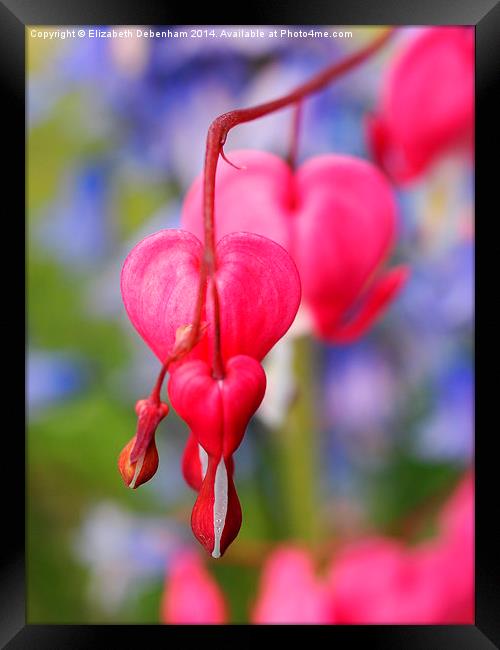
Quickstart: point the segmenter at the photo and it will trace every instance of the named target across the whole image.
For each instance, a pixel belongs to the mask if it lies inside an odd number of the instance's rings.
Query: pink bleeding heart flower
[[[275,550],[266,561],[261,578],[258,597],[253,610],[252,621],[257,624],[328,624],[332,623],[330,599],[326,585],[315,575],[313,563],[308,553],[304,550],[292,547],[282,547]]]
[[[189,426],[195,439],[207,455],[207,467],[193,511],[191,521],[194,534],[213,557],[220,557],[236,536],[241,525],[241,509],[232,478],[231,466],[232,456],[240,444],[249,420],[260,404],[264,396],[266,383],[265,374],[259,362],[250,357],[241,355],[228,359],[225,377],[219,380],[212,377],[210,366],[204,360],[186,362],[174,372],[170,380],[168,390],[172,405]]]
[[[224,362],[233,356],[243,354],[261,360],[271,348],[287,331],[294,319],[300,300],[300,282],[296,268],[288,253],[275,243],[265,238],[251,233],[233,232],[218,242],[216,249],[217,268],[216,279],[220,306],[222,355]],[[121,291],[126,310],[133,325],[162,363],[174,348],[178,328],[192,323],[194,319],[203,247],[199,240],[190,233],[179,230],[162,230],[144,239],[130,252],[123,265],[121,277]],[[184,357],[181,363],[194,359],[210,361],[214,335],[212,291],[207,291],[206,308],[203,316],[207,329],[206,334],[193,350]]]
[[[189,551],[178,555],[172,561],[166,580],[164,593],[162,598],[160,618],[163,623],[183,625],[192,624],[225,624],[228,618],[227,609],[224,597],[216,581],[207,570],[198,555]]]
[[[199,443],[194,435],[190,432],[184,451],[182,461],[182,470],[184,478],[189,486],[194,490],[198,492],[200,489],[208,467],[208,454]],[[232,456],[226,459],[228,474],[232,477],[234,473],[234,462]]]
[[[191,517],[194,534],[214,557],[219,557],[235,537],[241,524],[241,510],[232,477],[232,455],[240,443],[249,420],[261,402],[265,389],[265,376],[259,362],[290,327],[300,303],[300,282],[294,262],[283,248],[266,238],[250,233],[231,233],[217,243],[215,280],[207,280],[206,304],[202,316],[207,332],[190,352],[170,366],[171,375],[169,391],[173,406],[189,425],[197,442],[207,455],[207,468],[202,468],[203,454],[197,466],[192,445],[185,452],[184,467],[188,483],[200,491]],[[141,241],[127,257],[122,270],[121,287],[126,310],[134,326],[161,361],[168,357],[179,343],[179,333],[192,324],[195,314],[203,247],[196,237],[183,231],[164,230]],[[211,353],[214,347],[214,302],[210,284],[216,282],[219,303],[221,356],[225,365],[225,377],[216,380],[212,376]]]
[[[326,155],[309,160],[294,173],[284,161],[272,154],[255,151],[231,151],[231,159],[241,170],[222,162],[217,168],[215,218],[216,234],[220,239],[235,228],[260,234],[274,239],[289,251],[297,264],[302,284],[303,302],[312,315],[316,334],[323,339],[336,342],[349,342],[362,335],[395,297],[407,279],[408,267],[399,266],[386,271],[381,267],[393,248],[396,231],[396,205],[391,187],[381,172],[368,162],[348,156]],[[182,216],[182,226],[197,235],[202,233],[202,178],[198,177],[185,199]]]
[[[405,46],[393,61],[384,78],[379,109],[367,122],[368,136],[376,162],[396,181],[402,183],[413,180],[423,173],[436,158],[453,148],[472,145],[474,113],[474,30],[470,27],[436,27],[423,30]]]

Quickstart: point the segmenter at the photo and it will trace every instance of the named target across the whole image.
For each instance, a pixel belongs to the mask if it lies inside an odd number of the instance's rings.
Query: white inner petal
[[[208,454],[200,444],[198,444],[199,452],[199,458],[201,466],[202,478],[203,479],[204,479],[207,471],[208,463]]]
[[[223,458],[221,458],[217,467],[214,485],[214,505],[213,509],[214,525],[214,545],[212,557],[216,558],[220,558],[220,543],[225,524],[228,504],[228,481],[225,463]]]

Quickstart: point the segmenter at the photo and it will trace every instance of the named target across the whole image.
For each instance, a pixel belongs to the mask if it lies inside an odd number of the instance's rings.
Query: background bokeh
[[[334,60],[370,41],[379,30],[353,27],[353,39],[211,40],[28,39],[28,284],[29,318],[28,383],[28,622],[33,623],[158,622],[160,599],[171,560],[180,549],[198,548],[188,525],[194,496],[181,477],[180,460],[187,429],[173,413],[159,428],[160,469],[154,479],[138,491],[126,490],[116,467],[117,455],[135,431],[134,401],[150,392],[159,364],[131,327],[120,299],[119,272],[127,252],[146,234],[178,225],[182,197],[202,167],[206,129],[217,114],[278,96]],[[324,539],[351,539],[372,530],[396,538],[407,535],[418,517],[420,536],[432,527],[432,516],[473,460],[473,381],[472,358],[473,294],[473,178],[469,161],[449,155],[410,187],[396,190],[401,226],[394,258],[413,268],[408,285],[380,322],[360,341],[343,347],[315,344],[312,362],[317,382],[314,431],[309,432],[309,443],[315,450],[314,480]],[[302,539],[306,522],[297,522],[287,504],[289,481],[301,456],[290,451],[279,423],[281,402],[289,387],[286,341],[268,360],[267,372],[273,378],[265,403],[237,453],[238,489],[245,516],[241,534],[223,559],[208,566],[228,598],[232,622],[246,622],[256,593],[261,560],[276,541]],[[304,103],[298,162],[322,152],[348,153],[369,159],[362,120],[375,107],[383,69],[415,29],[404,28],[379,55]],[[287,110],[233,130],[225,149],[256,148],[286,155],[292,114]]]

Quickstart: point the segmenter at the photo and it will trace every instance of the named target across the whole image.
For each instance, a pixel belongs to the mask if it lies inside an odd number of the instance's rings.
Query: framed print
[[[496,170],[484,160],[494,138],[493,88],[499,74],[500,9],[494,1],[454,5],[399,3],[258,7],[255,17],[189,15],[172,7],[161,12],[149,2],[89,7],[45,1],[33,7],[23,2],[2,2],[2,79],[6,92],[6,192],[14,205],[5,223],[16,226],[25,211],[25,231],[4,240],[25,249],[6,264],[7,313],[24,313],[20,297],[25,292],[26,435],[23,440],[16,418],[6,434],[9,500],[15,515],[8,517],[2,580],[2,642],[9,648],[83,648],[158,642],[158,635],[223,639],[234,634],[317,634],[338,643],[354,639],[380,647],[492,648],[499,643],[497,558],[490,553],[494,467],[488,439],[475,434],[475,278],[480,266],[475,233],[476,215],[490,213]]]

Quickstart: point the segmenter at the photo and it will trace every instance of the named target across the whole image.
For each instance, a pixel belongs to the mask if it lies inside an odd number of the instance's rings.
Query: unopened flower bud
[[[152,398],[138,400],[135,406],[135,410],[138,417],[137,428],[135,438],[135,443],[130,454],[130,459],[134,464],[145,453],[154,437],[158,425],[163,418],[168,414],[169,408],[167,404],[162,402],[155,402]]]
[[[152,478],[156,472],[159,464],[159,458],[154,438],[154,436],[151,441],[145,452],[140,456],[136,462],[131,462],[131,452],[136,442],[136,436],[134,436],[123,449],[119,456],[118,467],[125,484],[130,488],[135,489]]]

